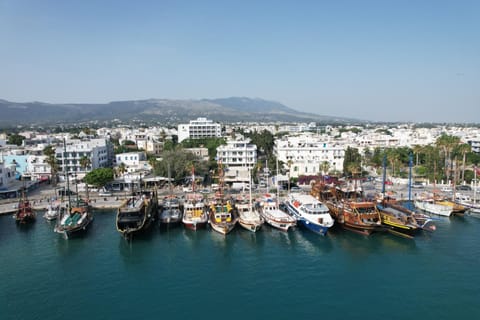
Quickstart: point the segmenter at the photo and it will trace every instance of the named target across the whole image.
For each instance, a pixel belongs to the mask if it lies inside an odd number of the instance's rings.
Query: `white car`
[[[453,190],[451,186],[445,186],[441,188],[441,191],[446,192],[452,192]]]

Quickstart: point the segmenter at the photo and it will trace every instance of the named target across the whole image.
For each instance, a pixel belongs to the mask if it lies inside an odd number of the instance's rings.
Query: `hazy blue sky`
[[[192,99],[237,96],[256,97],[278,101],[295,109],[319,114],[388,121],[441,121],[480,122],[480,1],[388,1],[241,1],[136,1],[0,0],[0,98],[15,101],[74,102],[106,102],[116,100],[156,98]]]

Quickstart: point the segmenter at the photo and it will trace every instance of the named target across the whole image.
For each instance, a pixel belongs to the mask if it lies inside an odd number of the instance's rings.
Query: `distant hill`
[[[139,120],[148,123],[160,123],[175,124],[189,121],[198,117],[206,117],[215,121],[224,122],[244,122],[248,121],[267,122],[345,122],[356,121],[351,119],[318,115],[309,113],[302,113],[277,102],[255,98],[231,97],[232,98],[192,100],[151,99],[145,100],[118,101],[102,104],[52,104],[40,102],[29,102],[23,103],[0,100],[0,126],[23,124],[39,124],[76,123],[92,121],[110,121],[116,119],[123,121]]]

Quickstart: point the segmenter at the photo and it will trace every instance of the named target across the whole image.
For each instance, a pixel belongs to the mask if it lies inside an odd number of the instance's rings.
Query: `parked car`
[[[453,190],[451,186],[445,186],[443,187],[442,187],[441,191],[446,192],[452,192]]]
[[[424,188],[425,184],[424,186],[424,182],[418,181],[414,181],[412,184],[412,188]]]
[[[460,185],[456,187],[457,190],[466,191],[472,191],[472,188],[468,185]]]

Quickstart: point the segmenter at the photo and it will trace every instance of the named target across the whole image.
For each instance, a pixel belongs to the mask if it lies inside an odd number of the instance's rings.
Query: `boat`
[[[275,228],[279,229],[283,231],[287,231],[291,228],[296,226],[297,223],[295,218],[280,209],[279,206],[278,195],[274,200],[270,194],[265,194],[260,204],[259,209],[260,214],[263,218],[266,223]]]
[[[452,215],[463,216],[467,210],[468,208],[465,206],[461,204],[456,203],[456,202],[445,199],[441,199],[443,200],[437,200],[436,203],[440,205],[446,206],[451,208],[452,212],[451,213]]]
[[[225,235],[232,231],[237,223],[238,219],[237,213],[232,209],[234,209],[229,202],[218,201],[210,204],[209,223],[213,230]]]
[[[22,190],[22,195],[18,203],[16,212],[13,216],[18,226],[19,225],[24,225],[29,224],[35,222],[36,218],[36,214],[33,209],[31,204],[26,195],[26,192],[24,187]]]
[[[238,213],[239,218],[238,219],[238,223],[245,229],[254,232],[256,232],[260,229],[264,222],[264,220],[256,208],[252,205],[251,178],[251,174],[249,169],[250,184],[248,201],[244,196],[237,197],[235,204],[235,207]]]
[[[155,221],[157,214],[157,206],[158,202],[155,190],[152,193],[146,192],[130,197],[118,208],[116,218],[116,227],[118,232],[119,232],[128,240],[132,239],[133,235],[146,231]]]
[[[71,196],[72,193],[70,188],[68,171],[65,170],[66,181],[67,185],[65,190],[68,195],[68,201],[66,207],[61,209],[54,230],[54,232],[61,234],[65,239],[69,239],[74,236],[81,234],[87,230],[93,220],[93,214],[91,213],[88,201],[85,201],[78,196],[78,189],[76,193],[77,195],[76,200],[72,203]],[[66,152],[66,145],[64,139],[64,152]]]
[[[279,193],[279,189],[278,178],[275,179],[277,195],[274,197],[269,193],[267,187],[267,194],[266,192],[260,202],[259,209],[260,214],[266,223],[275,228],[279,229],[283,231],[288,231],[292,227],[296,227],[296,219],[287,213],[280,209],[279,199],[280,199]],[[278,177],[278,158],[276,164],[276,173]]]
[[[209,207],[209,223],[213,230],[225,235],[233,230],[238,220],[238,216],[231,204],[230,201],[225,201],[223,191],[223,171],[222,166],[220,161],[219,164],[219,190],[215,194],[215,198],[211,203]]]
[[[238,213],[238,222],[240,226],[249,231],[256,232],[260,229],[264,222],[264,220],[254,206],[253,206],[251,201],[246,199],[246,198],[241,196],[236,199],[235,203],[235,207]]]
[[[367,236],[375,232],[383,231],[386,229],[382,226],[380,213],[376,207],[376,203],[372,201],[358,200],[362,198],[361,190],[357,188],[352,189],[350,185],[338,186],[328,186],[321,182],[314,185],[312,189],[311,194],[326,205],[330,212],[336,223],[344,229],[350,231]]]
[[[426,212],[442,216],[450,217],[454,209],[450,206],[440,204],[435,202],[435,199],[432,197],[420,197],[414,200],[415,207]]]
[[[185,195],[184,208],[182,222],[186,228],[195,231],[198,229],[205,228],[208,223],[208,212],[202,195],[196,193],[195,186],[195,169],[192,165],[192,192]]]
[[[329,212],[329,208],[324,204],[311,195],[295,193],[290,193],[285,203],[289,213],[297,219],[297,223],[318,234],[325,235],[330,227],[334,226],[334,221]]]
[[[43,216],[47,221],[52,221],[57,219],[57,218],[60,214],[62,208],[61,207],[61,202],[59,201],[51,201],[48,205],[45,212]]]
[[[169,195],[160,200],[158,207],[159,213],[159,226],[173,226],[179,224],[182,220],[182,211],[181,202],[179,198],[173,194],[172,186],[171,181],[171,176],[170,165],[168,162],[168,175]]]
[[[208,222],[208,213],[205,207],[205,204],[202,196],[194,193],[186,194],[186,198],[184,204],[184,210],[182,220],[182,222],[186,228],[195,231],[202,228],[205,228]]]
[[[179,197],[174,196],[165,197],[160,203],[158,207],[159,211],[159,226],[173,226],[179,224],[182,220],[182,210]]]

